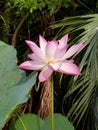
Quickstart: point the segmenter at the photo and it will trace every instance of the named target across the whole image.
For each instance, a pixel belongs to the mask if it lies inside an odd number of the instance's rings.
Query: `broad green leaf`
[[[40,130],[42,125],[43,125],[43,120],[39,117],[36,115],[32,114],[28,113],[30,114],[24,114],[24,115],[19,117],[17,121],[16,119],[16,123],[15,121],[12,126],[11,125],[10,130]]]
[[[30,114],[26,114],[22,116],[20,116],[18,120],[17,119],[10,128],[10,130],[52,130],[51,127],[51,115],[49,116],[44,120],[43,120],[39,117],[36,115],[32,114],[28,113]],[[55,114],[54,116],[55,120],[54,124],[55,128],[55,130],[74,130],[74,128],[72,124],[70,123],[66,117],[60,114]]]
[[[16,50],[11,46],[7,45],[4,43],[0,41],[0,130],[1,130],[7,121],[9,120],[12,115],[12,113],[16,110],[19,105],[27,101],[29,97],[29,92],[31,88],[32,88],[35,83],[36,79],[36,73],[32,73],[30,76],[26,77],[26,75],[24,71],[19,69],[17,66]]]
[[[54,114],[54,126],[55,130],[74,130],[74,128],[72,124],[70,123],[66,117],[60,114],[56,114],[58,113]],[[42,130],[52,130],[51,127],[51,116],[52,115],[48,116],[45,120],[44,124],[41,129]]]
[[[23,74],[25,78],[25,74],[24,71],[23,71],[19,69],[18,68],[16,63],[17,61],[16,57],[16,53],[15,49],[11,46],[9,46],[5,44],[2,42],[0,42],[0,101],[6,100],[4,99],[8,96],[9,90],[9,89],[19,82],[23,76],[22,76]]]

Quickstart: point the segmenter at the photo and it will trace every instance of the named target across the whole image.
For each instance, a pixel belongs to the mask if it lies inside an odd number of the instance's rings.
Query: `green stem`
[[[52,81],[51,85],[52,97],[52,107],[51,105],[52,109],[52,130],[54,130],[54,88],[53,79],[53,75],[52,78],[51,83]]]
[[[18,117],[21,124],[24,130],[27,130],[24,124],[24,123],[18,113],[16,113],[17,117]]]

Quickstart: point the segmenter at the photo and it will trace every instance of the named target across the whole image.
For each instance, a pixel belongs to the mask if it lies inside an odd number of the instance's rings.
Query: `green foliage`
[[[72,78],[69,81],[68,86],[68,90],[64,97],[63,103],[67,101],[67,105],[70,106],[68,109],[67,115],[70,120],[78,125],[81,121],[83,125],[83,128],[81,129],[85,129],[84,128],[88,130],[91,129],[95,130],[98,125],[98,123],[96,126],[95,110],[97,109],[95,103],[96,105],[96,100],[98,96],[98,94],[96,95],[98,92],[98,50],[98,22],[97,24],[98,18],[98,14],[93,14],[91,15],[77,16],[66,18],[57,23],[52,26],[55,28],[61,27],[60,28],[60,32],[59,30],[58,36],[61,36],[65,34],[66,33],[70,33],[72,40],[70,40],[71,42],[71,44],[73,44],[77,41],[78,43],[82,43],[84,42],[86,44],[85,51],[80,53],[79,57],[78,55],[77,58],[77,62],[79,65],[82,73],[81,76]],[[64,103],[63,105],[63,111],[64,109]],[[97,114],[96,112],[96,118],[98,115]],[[81,62],[80,60],[81,58]]]
[[[28,13],[32,13],[34,11],[38,9],[38,10],[43,11],[44,9],[48,11],[49,11],[50,15],[54,14],[55,12],[59,7],[63,7],[67,8],[69,5],[71,0],[61,0],[63,1],[59,0],[54,0],[56,1],[52,0],[51,1],[49,0],[14,0],[14,5],[15,5],[20,9],[18,10],[23,11]]]
[[[50,13],[50,15],[55,14],[53,13],[57,13],[55,12],[61,7],[65,7],[66,9],[69,5],[71,0],[54,0],[56,1],[53,0],[49,1],[51,0],[46,0],[46,3],[45,1],[47,8],[48,6],[48,9]]]
[[[43,120],[39,117],[36,115],[32,114],[28,113],[30,114],[24,114],[23,116],[19,116],[17,120],[14,122],[10,128],[10,130],[24,130],[28,129],[29,130],[34,130],[32,129],[37,130],[39,130],[43,124]]]
[[[7,45],[4,43],[0,41],[0,130],[1,130],[6,123],[12,116],[15,111],[19,106],[21,104],[25,102],[29,99],[30,95],[30,90],[33,86],[35,84],[36,78],[36,73],[32,73],[30,76],[26,77],[26,75],[24,71],[20,70],[17,66],[16,50],[11,46]]]
[[[51,26],[54,28],[60,28],[58,33],[57,36],[61,36],[67,33],[71,33],[70,34],[72,38],[73,42],[76,41],[79,43],[84,42],[86,42],[88,44],[91,39],[96,31],[97,28],[98,14],[93,14],[89,15],[83,15],[79,16],[67,17],[62,20],[58,22]]]
[[[27,130],[25,129],[30,130],[34,130],[32,129],[37,130],[51,130],[51,116],[49,116],[44,120],[43,120],[39,117],[37,115],[31,114],[24,114],[23,116],[19,116],[18,121],[17,119],[10,128],[10,130]],[[69,123],[68,119],[60,114],[56,114],[54,115],[55,121],[55,130],[62,130],[60,129],[65,130],[74,130],[74,128],[70,122]]]

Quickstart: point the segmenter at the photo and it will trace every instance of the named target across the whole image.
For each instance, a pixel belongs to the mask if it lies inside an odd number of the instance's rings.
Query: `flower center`
[[[56,64],[56,61],[54,60],[50,60],[49,59],[48,64]]]

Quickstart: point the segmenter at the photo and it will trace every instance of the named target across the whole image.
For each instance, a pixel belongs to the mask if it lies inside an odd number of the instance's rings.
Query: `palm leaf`
[[[73,84],[71,80],[71,84],[69,81],[69,87],[70,87],[67,93],[64,98],[64,100],[70,96],[70,97],[75,94],[74,98],[73,96],[72,99],[72,105],[67,115],[73,122],[73,123],[77,122],[77,126],[83,118],[85,121],[89,119],[84,119],[90,117],[91,115],[94,116],[94,111],[90,108],[93,108],[94,104],[94,99],[96,95],[96,93],[95,95],[97,89],[98,83],[98,31],[96,31],[96,32],[93,36],[91,40],[86,48],[87,48],[85,52],[82,60],[80,64],[81,67],[82,65],[82,75],[79,77],[75,77],[73,80]],[[86,123],[87,122],[83,122],[85,126]],[[94,126],[94,124],[93,120],[92,122]],[[91,121],[90,123],[89,121],[89,127],[90,125]],[[85,62],[85,67],[84,65]],[[94,118],[93,116],[92,119]],[[78,122],[77,120],[78,118]]]
[[[78,59],[82,59],[79,65],[82,73],[81,76],[72,78],[69,81],[68,87],[69,89],[67,93],[68,94],[65,94],[63,101],[63,107],[64,109],[64,104],[66,101],[67,99],[67,105],[71,107],[68,109],[67,115],[70,120],[74,123],[78,124],[77,125],[82,121],[82,126],[89,130],[91,128],[90,126],[92,125],[92,129],[95,130],[95,118],[94,114],[95,114],[93,109],[95,105],[95,101],[97,88],[98,84],[98,26],[98,14],[93,14],[89,15],[79,16],[65,18],[62,20],[52,25],[53,28],[61,28],[56,36],[56,37],[60,37],[66,33],[69,33],[71,36],[72,40],[71,44],[75,44],[73,43],[77,41],[77,43],[85,42],[86,46],[84,51],[77,56]],[[78,37],[77,35],[78,33]]]
[[[62,20],[55,23],[50,26],[53,28],[60,28],[60,29],[57,34],[56,37],[60,37],[65,34],[68,33],[72,34],[74,37],[75,37],[75,33],[77,34],[77,31],[78,33],[79,31],[78,36],[76,36],[76,38],[75,38],[72,39],[76,41],[76,39],[78,43],[81,42],[85,42],[85,40],[88,44],[89,42],[93,36],[96,31],[96,30],[98,26],[98,14],[91,14],[89,15],[75,16],[71,17],[67,17]]]

